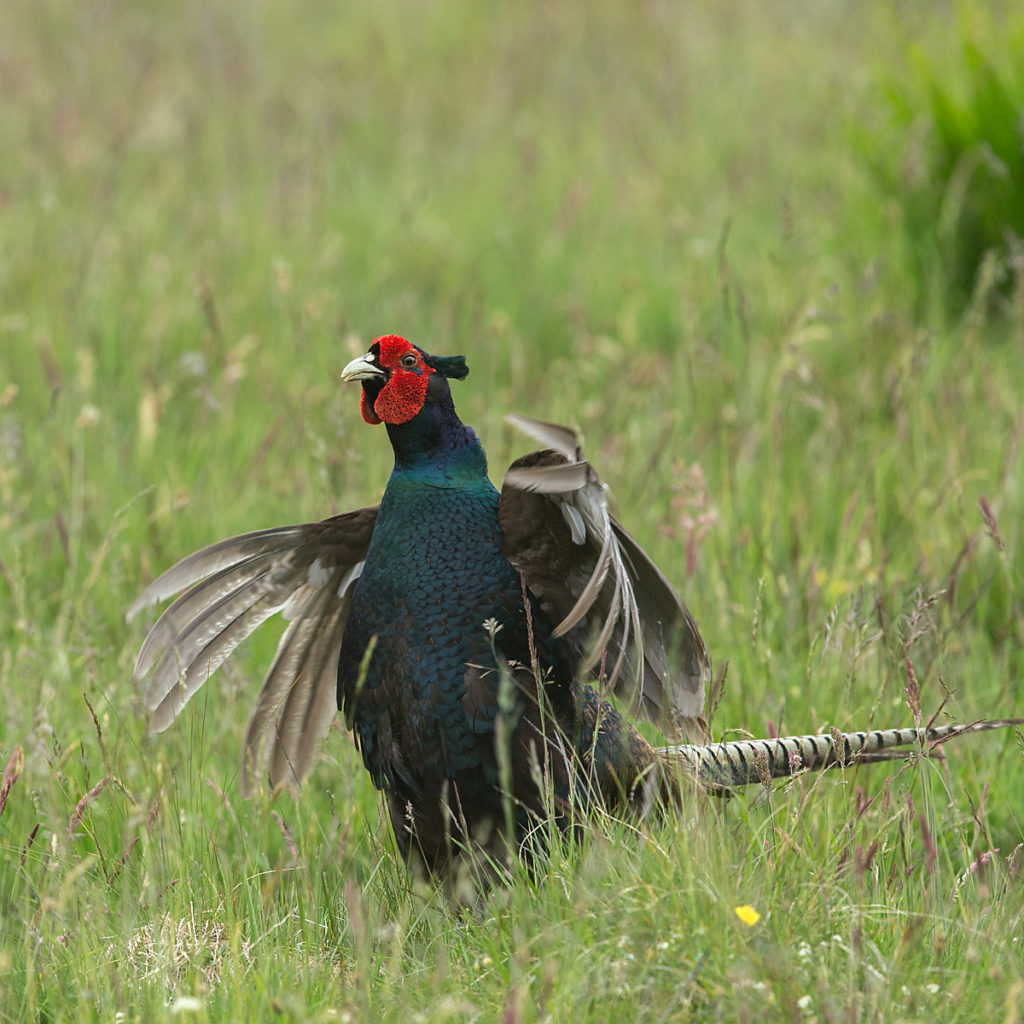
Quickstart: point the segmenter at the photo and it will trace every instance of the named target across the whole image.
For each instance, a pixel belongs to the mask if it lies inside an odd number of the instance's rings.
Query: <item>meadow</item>
[[[933,4],[578,3],[310,3],[11,0],[0,9],[0,1022],[133,1021],[1017,1021],[1024,1013],[1024,756],[1013,730],[956,740],[938,756],[807,777],[642,823],[599,819],[578,847],[555,845],[543,876],[519,875],[470,914],[409,883],[373,789],[340,722],[301,795],[238,792],[241,740],[249,708],[277,639],[269,625],[204,688],[169,732],[150,736],[133,664],[148,621],[125,622],[125,610],[154,575],[203,544],[259,527],[316,519],[377,500],[392,465],[386,436],[360,420],[357,392],[337,375],[377,334],[399,332],[436,354],[465,353],[471,373],[454,398],[487,447],[493,480],[530,445],[503,421],[510,411],[576,425],[624,523],[680,590],[699,622],[717,671],[712,723],[716,738],[1024,716],[1024,263],[992,257],[958,304],[948,303],[939,259],[903,200],[920,169],[920,140],[890,100],[914,98],[913,53],[952,68],[957,34],[978,30],[997,48],[1010,38],[978,3],[936,17]],[[958,211],[946,192],[942,227]]]

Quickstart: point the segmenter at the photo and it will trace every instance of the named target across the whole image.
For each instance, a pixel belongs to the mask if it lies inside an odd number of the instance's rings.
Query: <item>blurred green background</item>
[[[668,822],[648,846],[608,824],[557,891],[524,879],[506,898],[516,913],[464,926],[409,894],[349,740],[334,734],[301,802],[238,799],[237,766],[244,718],[276,638],[259,636],[168,734],[148,738],[132,667],[145,624],[124,622],[124,610],[150,578],[197,547],[249,529],[322,517],[376,499],[390,468],[385,434],[365,426],[337,373],[379,333],[399,332],[435,354],[465,353],[472,373],[454,397],[487,446],[494,479],[529,445],[502,422],[511,410],[578,426],[624,522],[685,595],[718,667],[729,665],[713,728],[759,733],[908,724],[907,658],[922,685],[925,718],[944,706],[956,721],[1024,713],[1021,513],[1024,421],[1024,19],[1010,4],[665,3],[309,3],[10,0],[0,10],[0,751],[9,782],[0,820],[0,1019],[153,1019],[183,998],[180,1014],[341,1019],[345,1013],[442,1019],[650,1017],[874,1019],[897,1003],[904,1020],[929,1017],[954,988],[972,1013],[1018,1012],[1024,980],[1011,946],[1021,903],[1007,857],[1020,840],[1024,768],[1010,738],[962,740],[936,797],[923,768],[858,837],[848,786],[768,808],[739,801],[695,830]],[[749,949],[729,914],[758,895],[781,908],[809,900],[798,923],[781,912]],[[874,839],[921,877],[920,892],[862,862]],[[970,862],[1000,848],[996,888],[956,888]],[[829,874],[853,914],[839,922],[807,893]],[[805,855],[766,865],[777,825]],[[643,903],[636,886],[653,886],[680,936]],[[174,935],[191,913],[198,946],[180,958]],[[801,930],[843,945],[800,958]],[[726,926],[698,940],[697,923],[724,909]],[[925,927],[918,961],[906,952],[907,929]],[[600,908],[601,925],[580,925],[579,907]],[[857,777],[873,793],[886,781],[882,770]],[[892,909],[872,925],[859,914],[865,905]],[[626,959],[618,932],[645,944]]]

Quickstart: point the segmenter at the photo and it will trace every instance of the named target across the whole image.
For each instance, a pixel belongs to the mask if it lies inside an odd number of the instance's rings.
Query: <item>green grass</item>
[[[953,33],[946,18],[927,45],[916,39],[908,45],[905,64],[883,71],[888,111],[903,143],[894,147],[891,128],[878,139],[862,124],[859,133],[862,152],[878,179],[880,194],[903,229],[906,256],[916,282],[921,307],[937,302],[953,315],[970,314],[979,307],[999,308],[1024,303],[1024,276],[1021,271],[1024,230],[1024,72],[1024,18],[1012,7],[1000,11],[992,5],[960,3]]]
[[[151,576],[199,546],[248,529],[321,517],[375,499],[390,467],[385,435],[364,425],[338,371],[377,334],[397,330],[437,353],[465,352],[472,372],[455,399],[486,442],[495,476],[527,445],[502,423],[509,410],[577,424],[629,527],[686,595],[718,666],[730,663],[714,730],[787,731],[908,724],[906,659],[913,661],[928,716],[941,706],[958,721],[1021,713],[1024,316],[1012,305],[999,319],[922,314],[893,223],[850,145],[850,125],[878,115],[880,67],[898,68],[925,5],[895,26],[884,5],[690,5],[433,5],[133,4],[13,1],[0,7],[0,693],[0,758],[10,785],[0,821],[0,1020],[496,1020],[1017,1020],[1024,1008],[1020,842],[1024,841],[1024,763],[1013,735],[963,739],[939,761],[811,779],[645,825],[598,821],[580,850],[555,849],[544,878],[521,877],[468,917],[409,885],[356,754],[339,726],[299,801],[237,792],[241,729],[276,637],[259,636],[164,735],[149,737],[131,668],[145,625],[124,623],[124,610]],[[747,903],[762,915],[749,927],[733,911]]]

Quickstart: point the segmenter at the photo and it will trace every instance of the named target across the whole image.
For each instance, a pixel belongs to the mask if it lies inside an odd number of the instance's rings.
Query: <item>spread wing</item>
[[[280,611],[289,622],[259,694],[247,728],[243,769],[243,790],[248,790],[268,744],[271,784],[300,782],[311,768],[314,757],[337,712],[336,696],[338,656],[354,585],[360,574],[380,506],[372,506],[314,523],[256,531],[219,542],[190,555],[155,580],[128,610],[129,620],[141,610],[184,591],[149,630],[135,665],[135,678],[150,677],[145,700],[154,732],[166,729],[189,700],[236,648],[272,615]]]
[[[555,635],[564,635],[577,649],[580,675],[600,665],[605,685],[651,719],[699,736],[704,729],[700,717],[710,673],[710,659],[694,619],[666,578],[609,512],[606,489],[581,452],[575,432],[565,427],[516,416],[507,418],[514,425],[550,447],[519,458],[507,472],[500,496],[499,519],[504,535],[504,554],[523,575],[526,585],[556,626]]]

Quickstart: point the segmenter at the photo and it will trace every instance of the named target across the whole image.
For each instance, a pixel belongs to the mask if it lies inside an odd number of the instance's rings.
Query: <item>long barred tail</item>
[[[1024,724],[1024,719],[983,720],[969,725],[881,730],[866,732],[825,734],[725,742],[703,745],[685,745],[660,748],[657,752],[664,766],[682,771],[711,791],[723,792],[737,787],[789,776],[803,770],[818,771],[838,764],[843,765],[911,756],[913,751],[895,749],[912,745],[920,749],[927,745],[935,745],[962,734],[1007,728]]]

